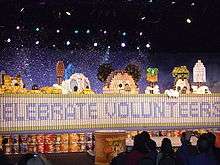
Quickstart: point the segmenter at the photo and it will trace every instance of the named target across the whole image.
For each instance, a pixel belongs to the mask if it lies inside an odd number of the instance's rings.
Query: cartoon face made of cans
[[[104,87],[103,88],[103,93],[111,93],[130,94],[138,94],[139,89],[138,88],[132,76],[133,75],[131,75],[124,71],[113,71],[108,77]]]

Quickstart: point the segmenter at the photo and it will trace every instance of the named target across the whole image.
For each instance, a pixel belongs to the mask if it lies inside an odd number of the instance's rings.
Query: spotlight
[[[137,47],[137,51],[138,50],[141,48]]]
[[[98,45],[95,41],[94,46],[95,47],[99,46]]]
[[[106,34],[107,32],[105,29],[103,33]]]
[[[127,45],[125,43],[121,43],[121,47],[125,47]]]
[[[192,22],[190,18],[187,18],[186,21],[189,25],[191,22]]]
[[[108,46],[108,49],[110,49],[110,46]]]
[[[10,43],[11,41],[10,37],[9,39],[8,37],[7,42]]]
[[[71,16],[71,13],[68,11],[64,12],[69,16]]]
[[[41,29],[38,27],[34,30],[39,31]]]
[[[149,42],[148,44],[147,42],[146,47],[149,48],[151,47]]]
[[[77,30],[75,30],[74,33],[77,34],[80,32]]]
[[[125,36],[127,35],[126,32],[123,32],[122,35]]]
[[[170,3],[174,4],[177,2],[173,1]]]
[[[56,45],[54,44],[51,46],[56,47]]]
[[[57,28],[56,33],[60,33],[60,30],[58,29]]]
[[[36,41],[35,44],[38,45],[39,43],[39,41]]]
[[[89,34],[90,32],[89,28],[88,30],[87,28],[86,33]]]
[[[143,34],[143,32],[140,32],[139,35],[142,36]]]
[[[193,2],[192,1],[191,6],[194,6],[196,4]]]
[[[16,26],[16,29],[19,30],[20,28],[20,26]]]
[[[66,44],[68,47],[70,45],[70,41],[67,41]]]

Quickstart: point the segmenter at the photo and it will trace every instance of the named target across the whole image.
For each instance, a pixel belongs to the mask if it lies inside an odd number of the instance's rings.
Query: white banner
[[[129,96],[115,95],[98,95],[86,95],[82,96],[72,95],[44,95],[28,96],[22,95],[0,96],[0,133],[13,132],[26,132],[31,131],[35,132],[42,131],[75,131],[105,129],[123,129],[130,130],[140,128],[151,128],[155,129],[180,127],[181,128],[220,127],[220,95],[215,94],[199,96],[192,95],[188,96],[182,96],[178,98],[169,98],[164,95],[133,95]]]

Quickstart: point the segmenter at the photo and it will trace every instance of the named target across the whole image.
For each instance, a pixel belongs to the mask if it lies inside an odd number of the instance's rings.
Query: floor
[[[53,153],[49,154],[44,154],[45,157],[50,161],[52,165],[94,165],[94,157],[91,156],[87,153],[56,153]],[[14,164],[16,164],[20,159],[22,155],[8,155],[8,159],[9,158],[11,163]]]

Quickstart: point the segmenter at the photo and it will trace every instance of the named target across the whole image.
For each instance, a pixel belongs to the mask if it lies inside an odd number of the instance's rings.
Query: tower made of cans
[[[57,84],[59,84],[59,86],[62,82],[64,78],[64,73],[65,69],[64,62],[62,61],[58,61],[56,65],[56,72]]]

